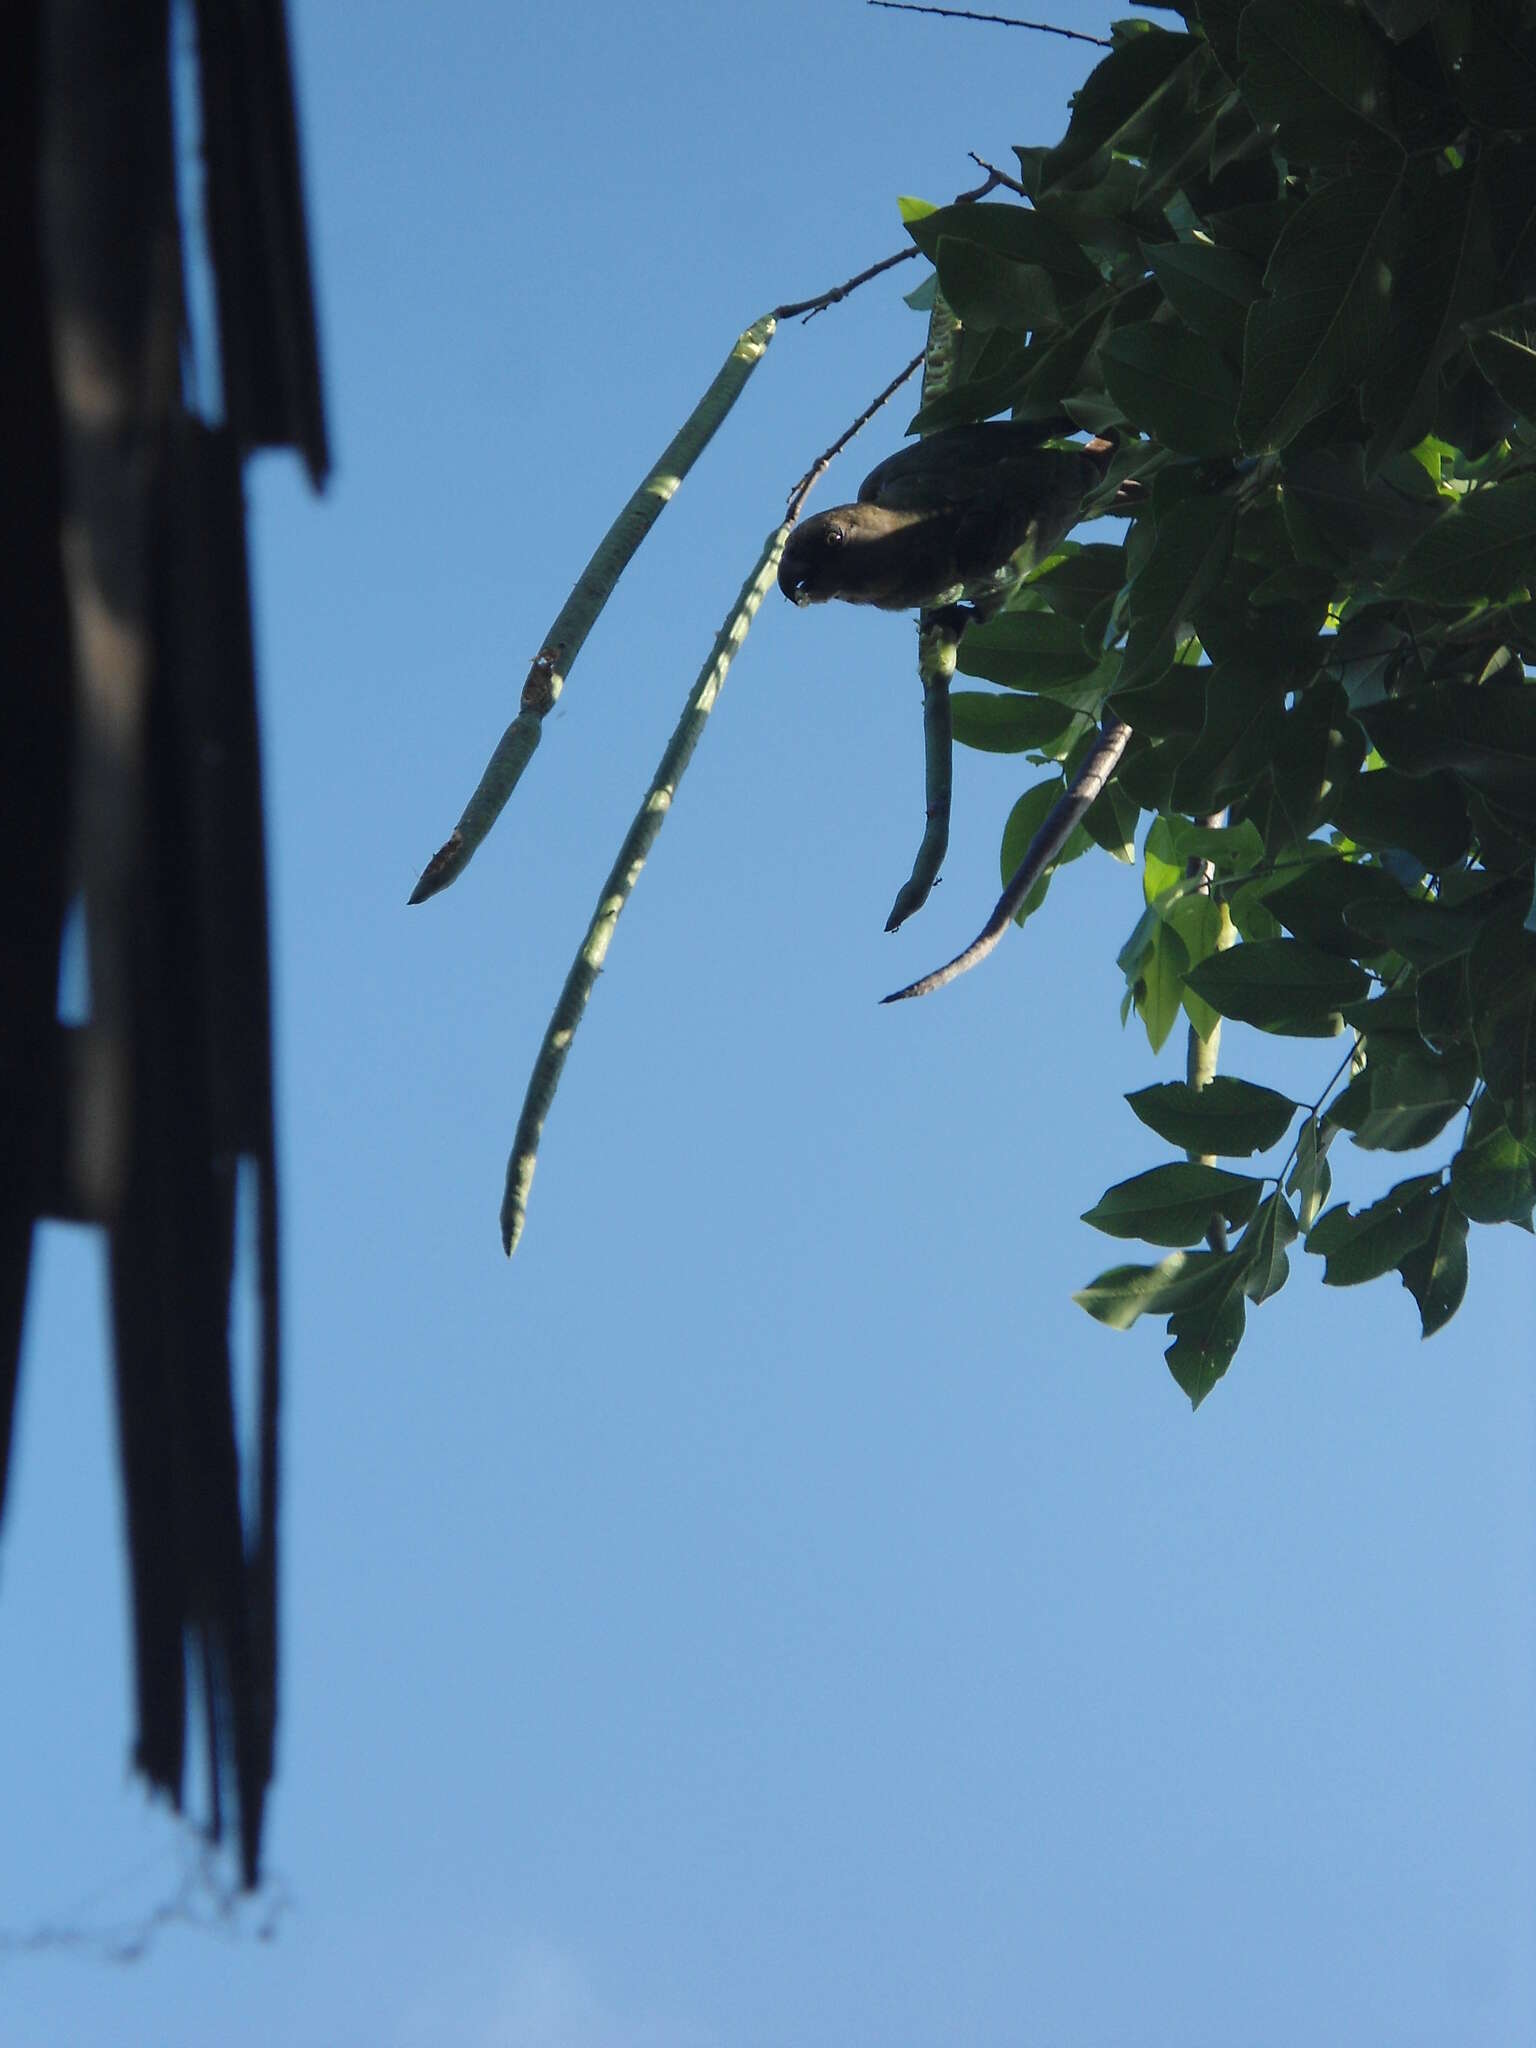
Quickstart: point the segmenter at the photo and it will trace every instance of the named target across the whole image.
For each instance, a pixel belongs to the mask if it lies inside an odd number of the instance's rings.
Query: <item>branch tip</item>
[[[1109,39],[1049,23],[938,5],[915,4],[915,0],[867,0],[867,4],[893,11],[903,11],[990,24],[1009,26],[1083,42],[1104,48],[1114,47]]]

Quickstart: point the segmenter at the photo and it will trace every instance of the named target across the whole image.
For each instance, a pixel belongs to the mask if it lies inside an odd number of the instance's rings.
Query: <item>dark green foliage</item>
[[[1005,837],[1004,869],[1043,819],[1097,716],[1119,715],[1133,730],[1115,777],[1069,848],[1126,852],[1146,811],[1144,911],[1120,953],[1131,1006],[1159,1046],[1181,1012],[1208,1038],[1219,1018],[1295,1037],[1332,1036],[1311,1106],[1238,1078],[1145,1088],[1129,1099],[1145,1125],[1189,1156],[1115,1185],[1088,1214],[1100,1229],[1176,1249],[1156,1264],[1112,1268],[1078,1297],[1095,1317],[1122,1328],[1147,1312],[1168,1317],[1173,1376],[1197,1403],[1231,1363],[1247,1311],[1284,1285],[1293,1240],[1321,1256],[1330,1286],[1399,1273],[1428,1336],[1453,1315],[1466,1289],[1469,1222],[1530,1224],[1536,1191],[1536,701],[1526,669],[1536,641],[1536,15],[1507,0],[1188,0],[1182,26],[1131,20],[1076,95],[1061,143],[1017,150],[1027,203],[950,206],[911,224],[964,328],[957,379],[916,425],[1066,412],[1123,442],[1097,506],[1129,475],[1142,487],[1124,544],[1067,542],[990,625],[965,637],[961,667],[1005,692],[961,694],[954,724],[963,743],[1064,764],[1020,797]],[[1341,1130],[1365,1153],[1445,1146],[1442,1162],[1359,1208],[1331,1202],[1330,1145]],[[1208,1162],[1283,1146],[1291,1149],[1262,1176],[1232,1174]],[[1224,829],[1194,822],[1230,806]]]

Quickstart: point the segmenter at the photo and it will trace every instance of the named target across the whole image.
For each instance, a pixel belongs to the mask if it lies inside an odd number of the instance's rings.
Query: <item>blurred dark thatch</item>
[[[0,1510],[3,1514],[23,1313],[35,1222],[53,1216],[106,1230],[137,1691],[136,1763],[152,1786],[181,1801],[193,1704],[205,1719],[211,1834],[236,1833],[245,1883],[255,1884],[275,1725],[279,1304],[265,860],[241,462],[257,446],[299,449],[317,486],[328,462],[282,0],[189,0],[180,26],[194,27],[206,245],[217,331],[212,340],[189,333],[172,76],[170,0],[10,0],[0,13],[0,789],[10,868],[0,926]],[[230,1339],[238,1187],[254,1221],[257,1336],[252,1415],[237,1419]],[[60,1023],[59,970],[64,920],[79,905],[90,975],[87,1021]],[[58,1502],[58,1542],[69,1542],[69,1503]],[[214,406],[188,404],[191,390],[223,392]]]

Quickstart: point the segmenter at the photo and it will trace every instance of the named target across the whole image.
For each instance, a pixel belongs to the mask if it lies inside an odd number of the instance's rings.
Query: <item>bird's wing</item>
[[[1072,422],[1060,414],[1038,422],[997,421],[945,429],[895,452],[872,470],[859,488],[859,501],[901,510],[924,510],[966,505],[978,499],[1010,493],[1017,483],[1028,487],[1027,473],[1010,477],[1009,471],[1038,457],[1043,439],[1074,431]]]

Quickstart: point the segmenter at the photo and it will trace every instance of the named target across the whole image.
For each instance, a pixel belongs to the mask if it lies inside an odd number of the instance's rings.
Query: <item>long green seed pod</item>
[[[529,1081],[508,1164],[501,1216],[503,1247],[510,1257],[521,1235],[542,1132],[576,1030],[605,959],[619,917],[634,888],[731,666],[766,592],[773,587],[790,526],[787,522],[770,534],[758,562],[738,596],[687,699],[685,707],[607,879],[546,1031]]]
[[[750,375],[765,352],[777,326],[775,315],[765,315],[743,332],[697,406],[631,496],[590,559],[550,629],[522,687],[520,712],[503,734],[453,833],[428,863],[408,901],[421,903],[451,884],[465,868],[501,812],[539,743],[543,719],[558,699],[572,664],[627,564],[740,395]]]

